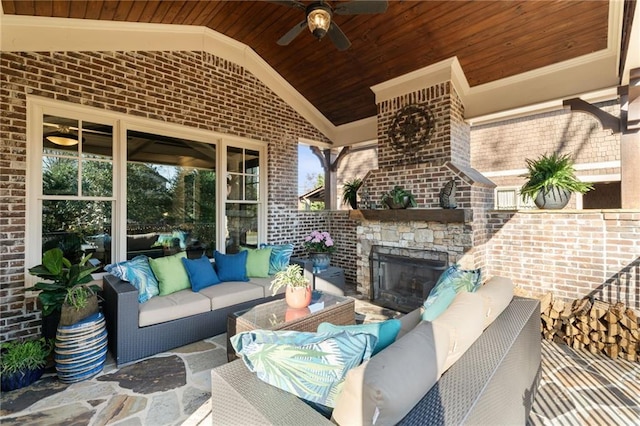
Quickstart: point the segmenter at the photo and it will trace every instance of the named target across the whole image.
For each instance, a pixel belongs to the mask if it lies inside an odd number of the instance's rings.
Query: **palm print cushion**
[[[351,333],[344,331],[333,333],[319,333],[288,331],[255,330],[239,333],[231,338],[231,343],[250,371],[257,373],[259,379],[308,401],[330,407],[335,407],[337,397],[341,390],[347,371],[370,358],[377,339],[374,335],[365,333]]]
[[[458,265],[452,265],[442,273],[436,284],[425,301],[423,305],[425,309],[422,315],[422,320],[428,321],[432,321],[445,311],[452,302],[456,295],[461,291],[474,292],[479,288],[482,282],[480,269],[470,270],[466,270],[460,269]]]

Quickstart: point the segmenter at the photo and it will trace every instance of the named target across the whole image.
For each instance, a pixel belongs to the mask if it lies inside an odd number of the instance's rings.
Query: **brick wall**
[[[534,159],[545,153],[569,154],[575,161],[576,165],[620,160],[620,135],[614,135],[610,130],[603,130],[597,119],[590,114],[563,109],[484,125],[474,125],[471,130],[471,157],[473,167],[483,173],[500,171],[521,170],[526,168],[525,158]],[[498,186],[521,186],[525,181],[516,173],[506,176],[490,177]],[[599,175],[620,173],[619,167],[578,171],[577,176]],[[610,101],[594,105],[615,116],[619,115],[620,109],[617,101]]]
[[[0,98],[1,102],[0,133],[0,340],[39,334],[39,313],[32,300],[24,299],[24,268],[34,265],[24,265],[25,241],[25,226],[37,226],[25,222],[26,128],[26,95],[33,95],[161,121],[254,139],[268,144],[268,211],[268,240],[275,243],[300,240],[291,236],[291,223],[297,221],[297,166],[290,161],[297,156],[297,141],[300,137],[327,142],[324,136],[249,72],[236,64],[202,52],[1,52],[0,57]]]
[[[587,210],[579,212],[552,212],[538,210],[529,212],[491,212],[488,217],[490,233],[487,254],[487,275],[499,275],[510,277],[524,295],[538,296],[550,291],[563,299],[575,299],[587,296],[613,303],[620,301],[635,309],[640,311],[640,212],[630,212],[615,210]]]

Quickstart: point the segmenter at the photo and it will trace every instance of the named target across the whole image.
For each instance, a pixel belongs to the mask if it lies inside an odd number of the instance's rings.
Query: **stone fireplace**
[[[395,305],[408,304],[402,310],[421,304],[442,271],[455,262],[468,269],[484,267],[486,261],[485,248],[488,233],[486,211],[493,208],[493,183],[470,166],[470,129],[464,118],[464,108],[451,80],[397,96],[380,100],[375,88],[378,111],[378,169],[370,171],[365,177],[359,194],[366,195],[366,209],[350,211],[350,217],[359,221],[357,228],[357,290],[370,299],[381,299],[380,304]],[[408,156],[398,150],[392,139],[390,128],[397,125],[397,113],[408,105],[418,105],[424,109],[428,108],[433,119],[434,127],[430,137],[413,144],[415,155]],[[417,207],[404,210],[384,210],[381,204],[381,195],[397,185],[411,191],[417,201]],[[441,209],[439,202],[439,190],[453,178],[457,187],[457,209]],[[384,275],[386,282],[380,283],[380,274]],[[383,93],[389,93],[387,86]]]

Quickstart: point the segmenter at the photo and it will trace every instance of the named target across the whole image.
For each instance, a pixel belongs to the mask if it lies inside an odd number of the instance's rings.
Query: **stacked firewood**
[[[576,349],[585,349],[595,353],[602,352],[614,359],[619,357],[626,360],[634,362],[640,360],[640,326],[638,317],[633,309],[628,308],[622,303],[611,304],[596,300],[592,301],[587,298],[566,302],[562,299],[554,297],[552,293],[548,293],[541,299],[541,329],[543,337],[548,340],[566,344]]]

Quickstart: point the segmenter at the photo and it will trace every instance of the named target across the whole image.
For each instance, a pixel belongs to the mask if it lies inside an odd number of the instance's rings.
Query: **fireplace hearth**
[[[370,259],[372,283],[371,294],[374,302],[379,305],[402,312],[408,312],[422,305],[424,301],[442,273],[447,267],[448,253],[428,250],[402,249],[378,246],[374,246],[371,251]]]

